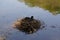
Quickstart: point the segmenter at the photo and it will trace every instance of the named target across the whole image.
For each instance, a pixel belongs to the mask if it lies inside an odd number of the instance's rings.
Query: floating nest
[[[41,24],[42,23],[38,20],[34,19],[34,17],[32,16],[30,17],[26,17],[20,20],[18,20],[15,24],[14,22],[14,27],[15,27],[19,30],[28,34],[34,33],[35,32],[40,28]]]

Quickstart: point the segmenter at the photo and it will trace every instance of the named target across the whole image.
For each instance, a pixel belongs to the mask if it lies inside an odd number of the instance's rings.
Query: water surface
[[[2,35],[6,37],[6,40],[60,40],[60,14],[54,15],[47,10],[44,10],[45,9],[39,8],[39,7],[29,7],[29,6],[25,5],[25,3],[24,2],[20,2],[18,0],[0,0],[0,37]],[[29,17],[33,15],[37,19],[41,20],[45,22],[45,25],[47,25],[44,29],[41,30],[39,30],[35,33],[29,35],[25,34],[23,32],[20,32],[19,30],[15,29],[11,26],[15,20],[16,21],[17,19],[22,18],[27,16],[29,16]],[[54,25],[55,27],[53,27]],[[53,28],[52,27],[53,27]]]

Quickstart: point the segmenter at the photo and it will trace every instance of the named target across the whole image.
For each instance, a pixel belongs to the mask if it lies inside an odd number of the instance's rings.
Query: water
[[[25,4],[24,2],[20,2],[17,0],[0,0],[0,36],[2,36],[6,37],[6,40],[60,40],[60,14],[54,15],[48,11],[38,7],[30,7],[26,5]],[[43,29],[41,30],[39,30],[35,33],[31,34],[27,35],[29,34],[23,34],[25,33],[18,31],[20,30],[15,29],[11,26],[17,19],[22,18],[27,16],[31,17],[29,16],[33,16],[32,15],[37,19],[44,21],[47,26]]]

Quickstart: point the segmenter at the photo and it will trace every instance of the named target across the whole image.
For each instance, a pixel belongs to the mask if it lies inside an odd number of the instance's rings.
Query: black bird
[[[25,20],[32,19],[29,17],[25,17]]]
[[[31,20],[32,19],[35,17],[31,16]]]
[[[28,21],[32,21],[33,20],[33,16],[29,17],[25,17],[24,19]]]

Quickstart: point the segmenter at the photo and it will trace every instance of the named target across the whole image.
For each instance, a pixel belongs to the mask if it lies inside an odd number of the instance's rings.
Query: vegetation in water
[[[32,15],[30,19],[30,17],[26,17],[20,20],[19,20],[15,23],[14,24],[15,27],[19,30],[28,34],[30,34],[36,32],[40,27],[41,29],[40,25],[41,27],[41,22],[40,21],[33,18],[33,17]]]

